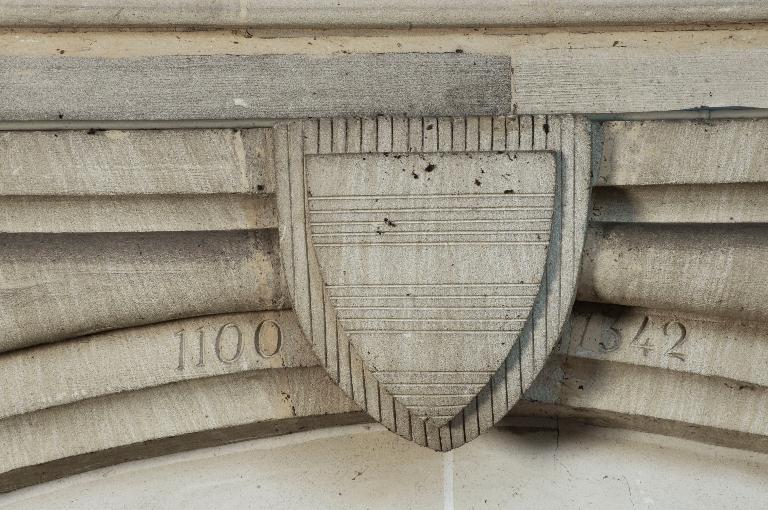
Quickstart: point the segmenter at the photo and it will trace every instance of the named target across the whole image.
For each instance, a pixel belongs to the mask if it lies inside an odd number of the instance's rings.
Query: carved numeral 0
[[[275,322],[271,320],[264,320],[256,329],[254,339],[255,348],[258,354],[264,358],[268,358],[272,357],[278,353],[281,347],[282,341],[282,334],[279,325]]]
[[[219,330],[214,343],[215,352],[218,359],[223,363],[229,364],[237,361],[242,354],[243,348],[242,334],[239,328],[236,324],[230,323],[222,326]],[[234,355],[231,358],[227,358],[222,355],[222,341],[225,337],[225,333],[228,329],[236,332],[236,346]]]

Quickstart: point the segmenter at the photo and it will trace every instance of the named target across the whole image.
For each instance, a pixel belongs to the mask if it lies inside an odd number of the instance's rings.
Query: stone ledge
[[[462,1],[428,0],[416,3],[405,0],[391,0],[384,2],[340,2],[324,0],[300,1],[296,0],[281,2],[279,6],[264,0],[249,0],[244,2],[195,0],[191,1],[176,0],[160,3],[149,0],[118,1],[114,0],[90,4],[57,1],[52,4],[29,1],[4,1],[0,5],[0,17],[3,26],[24,27],[156,27],[179,26],[200,28],[211,27],[246,27],[381,28],[488,26],[549,26],[730,23],[760,22],[768,20],[768,6],[762,0],[739,0],[726,7],[719,7],[710,0],[671,0],[649,4],[641,0],[551,0],[536,3],[525,0]]]

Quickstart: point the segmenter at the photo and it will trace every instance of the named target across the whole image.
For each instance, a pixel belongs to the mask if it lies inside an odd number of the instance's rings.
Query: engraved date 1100
[[[206,335],[205,327],[201,327],[191,331],[181,330],[174,332],[179,341],[179,353],[177,370],[185,370],[187,348],[198,351],[193,356],[194,367],[206,367],[206,346],[210,341],[217,361],[224,364],[233,364],[240,360],[246,351],[252,349],[255,354],[262,359],[268,359],[278,354],[282,346],[282,334],[279,324],[272,320],[267,319],[257,324],[252,335],[244,335],[242,331],[250,329],[247,325],[241,325],[234,323],[227,323],[220,326],[216,331],[215,335]]]

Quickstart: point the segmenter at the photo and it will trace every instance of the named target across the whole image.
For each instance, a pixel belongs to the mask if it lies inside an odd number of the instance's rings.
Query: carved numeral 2
[[[681,361],[685,361],[686,355],[680,351],[681,346],[684,344],[687,338],[687,331],[684,325],[678,321],[669,321],[663,325],[663,332],[665,336],[670,336],[675,328],[678,332],[678,336],[677,339],[671,347],[665,352],[665,356],[672,357],[680,360]]]

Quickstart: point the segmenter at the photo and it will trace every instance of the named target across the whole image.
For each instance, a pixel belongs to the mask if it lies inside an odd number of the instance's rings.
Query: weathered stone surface
[[[175,507],[181,501],[186,509],[203,510],[219,506],[297,509],[366,506],[377,509],[418,507],[443,508],[453,502],[455,508],[471,508],[479,503],[492,508],[566,508],[576,501],[589,501],[599,507],[626,510],[665,503],[677,509],[723,508],[750,510],[763,504],[767,456],[640,432],[586,426],[560,419],[556,427],[527,431],[509,428],[494,430],[450,455],[440,455],[399,439],[378,425],[358,425],[310,431],[285,437],[261,439],[117,466],[16,492],[0,499],[0,507],[21,510],[57,507],[63,502],[76,509]],[[549,481],[543,489],[541,479]]]
[[[253,35],[249,30],[233,35],[231,31],[180,35],[175,32],[158,32],[141,39],[114,32],[45,35],[37,33],[0,35],[0,54],[8,56],[44,56],[53,67],[75,55],[96,59],[101,67],[116,66],[115,61],[129,62],[149,55],[212,60],[237,52],[236,61],[267,53],[277,58],[287,53],[321,55],[337,52],[362,53],[442,53],[462,50],[466,55],[503,55],[513,60],[514,77],[510,103],[499,111],[445,108],[427,112],[419,108],[399,108],[407,102],[405,95],[424,88],[423,82],[409,88],[404,79],[386,78],[397,82],[389,99],[398,107],[395,111],[369,104],[366,109],[342,110],[337,100],[311,102],[317,96],[307,95],[308,86],[296,92],[296,80],[275,88],[278,99],[293,90],[294,96],[283,101],[265,100],[263,116],[374,115],[380,113],[451,115],[490,113],[548,114],[555,113],[663,112],[702,109],[701,116],[719,114],[718,108],[768,108],[764,83],[768,34],[759,28],[744,31],[725,26],[720,31],[616,31],[579,33],[556,31],[545,34],[495,33],[491,36],[481,33],[441,33],[420,31],[372,33],[362,37],[345,34],[306,34],[302,37],[271,32]],[[259,88],[249,88],[236,79],[216,88],[230,74],[225,65],[210,79],[199,73],[191,80],[167,78],[171,89],[187,86],[206,91],[201,99],[194,90],[190,96],[200,100],[193,104],[183,95],[151,103],[158,110],[165,104],[174,103],[159,120],[212,118],[253,119],[260,112],[252,100],[249,108],[233,105],[234,98],[247,99],[259,94]],[[311,74],[311,80],[327,76],[336,84],[344,69],[333,64]],[[29,110],[27,120],[44,119],[69,122],[70,116],[59,120],[57,109],[41,112],[41,108]],[[132,93],[142,94],[141,73],[126,76],[116,87],[133,82]],[[301,100],[316,106],[310,111],[295,111]],[[82,100],[83,110],[104,94],[100,93]],[[91,110],[91,115],[70,117],[96,119],[107,110]],[[422,98],[427,106],[437,100],[426,92]],[[41,85],[33,79],[24,86],[32,88]],[[112,96],[108,104],[123,101]],[[339,96],[348,95],[339,85]],[[111,119],[136,118],[119,115]],[[496,84],[506,87],[510,80]],[[345,83],[364,83],[353,79]],[[449,83],[457,77],[448,75]]]
[[[768,181],[768,122],[764,119],[747,120],[611,122],[604,123],[602,151],[596,184],[603,186],[628,186],[635,185],[686,184],[763,183]],[[750,69],[748,62],[741,62],[745,71]],[[742,73],[736,73],[741,79],[750,80]],[[764,71],[760,71],[764,77],[768,76]]]
[[[748,322],[670,312],[662,312],[636,308],[614,307],[582,303],[575,308],[571,341],[563,346],[568,356],[631,364],[707,376],[732,381],[732,386],[753,390],[757,386],[768,387],[768,376],[760,361],[768,359],[768,324]]]
[[[8,353],[0,357],[0,385],[4,388],[5,396],[0,403],[0,419],[97,397],[182,381],[226,374],[258,370],[314,366],[318,363],[305,340],[292,311],[228,314],[172,321],[148,326],[118,330]]]
[[[42,27],[167,26],[219,27],[224,26],[314,27],[411,28],[415,26],[444,27],[484,26],[497,27],[503,25],[524,26],[641,24],[758,22],[768,20],[768,8],[759,0],[740,0],[719,8],[709,0],[685,0],[651,3],[641,0],[549,0],[546,5],[522,0],[460,1],[423,0],[416,4],[403,0],[389,0],[385,2],[361,2],[345,4],[323,0],[283,1],[278,5],[262,0],[248,0],[244,2],[167,1],[162,7],[148,0],[133,0],[129,2],[103,1],[97,5],[60,3],[42,5],[31,0],[4,0],[0,5],[1,25]]]
[[[265,405],[261,399],[273,394],[283,397],[282,391],[290,395],[287,406],[315,402],[315,413],[335,413],[326,396],[314,402],[312,395],[329,383],[321,373],[306,379],[303,374],[309,369],[290,369],[249,372],[202,379],[83,401],[0,421],[0,434],[12,434],[16,441],[9,462],[20,452],[25,452],[19,463],[27,466],[3,474],[0,479],[6,489],[121,461],[272,433],[284,433],[297,427],[367,419],[361,414],[337,414],[326,419],[292,422],[280,418],[288,407],[276,404]],[[760,448],[761,420],[758,415],[764,407],[764,393],[761,388],[718,377],[710,379],[685,373],[636,366],[574,359],[564,364],[565,378],[557,365],[554,375],[539,379],[527,395],[537,401],[524,407],[526,413],[570,415],[608,420],[606,416],[623,418],[623,426],[651,428],[646,419],[655,418],[656,425],[671,424],[664,432],[742,447]],[[281,372],[296,385],[289,388],[267,384],[267,380],[282,377]],[[93,436],[92,425],[82,426],[88,418],[100,420],[99,433]],[[738,409],[756,413],[754,422],[744,421]],[[464,431],[451,429],[451,440],[462,442]],[[149,434],[156,439],[145,445],[132,442]],[[55,450],[50,448],[46,438],[57,438]],[[703,397],[714,391],[712,399]],[[348,413],[349,407],[337,412]]]
[[[305,196],[299,191],[279,234],[296,248],[282,262],[307,339],[334,380],[375,419],[423,444],[442,449],[460,446],[500,419],[527,388],[519,413],[574,417],[767,451],[765,345],[766,165],[765,120],[659,121],[664,116],[764,115],[765,111],[668,111],[702,107],[766,107],[766,33],[763,28],[704,32],[668,30],[517,32],[256,33],[251,32],[48,34],[25,32],[0,34],[0,54],[16,66],[4,76],[5,120],[52,120],[47,124],[16,124],[20,130],[71,119],[140,120],[202,120],[266,122],[252,117],[396,113],[443,115],[413,119],[385,116],[297,121],[272,155],[272,131],[180,130],[127,131],[2,134],[0,176],[0,310],[0,350],[48,344],[0,356],[0,378],[14,395],[0,404],[0,436],[14,440],[2,478],[6,488],[121,460],[230,440],[366,418],[319,374],[306,348],[289,358],[248,357],[256,325],[244,316],[183,319],[186,336],[172,322],[57,343],[87,333],[196,315],[287,307],[275,230],[276,189],[336,184],[304,172],[346,153],[553,150],[557,166],[589,168],[588,121],[555,113],[595,112],[595,165],[577,181],[555,180],[551,253],[544,267],[546,296],[534,302],[532,318],[517,345],[518,357],[487,379],[466,381],[454,394],[446,394],[447,379],[437,378],[427,393],[445,407],[466,405],[466,395],[479,393],[447,427],[421,427],[402,409],[433,410],[408,394],[398,403],[383,388],[403,380],[379,379],[338,335],[343,326],[316,285],[335,262],[336,279],[344,280],[365,257],[314,261],[312,250],[333,234],[325,224],[307,237]],[[567,320],[586,223],[590,176],[597,182],[579,296],[600,303],[580,306],[570,330]],[[369,325],[428,317],[423,303],[407,318],[378,301],[372,316],[343,316]],[[307,62],[302,75],[272,76],[264,62]],[[654,121],[597,122],[611,112],[643,112]],[[565,323],[561,353],[533,383]],[[281,392],[314,403],[294,417]],[[204,325],[204,367],[194,351],[197,325]],[[470,113],[507,113],[511,109],[537,117],[462,117]],[[391,223],[380,235],[389,237],[409,219],[386,216]],[[342,239],[359,239],[362,219],[353,215],[342,222],[358,222]],[[432,276],[440,257],[432,253],[435,264],[420,272],[407,266],[411,278]],[[676,9],[671,19],[694,21],[695,11]],[[413,349],[408,363],[434,361],[421,350]],[[487,274],[515,270],[483,261]],[[383,265],[372,264],[363,276],[381,278]],[[611,19],[638,14],[625,6]],[[479,60],[479,74],[460,72]],[[96,77],[78,74],[87,63]],[[718,13],[721,22],[739,9]],[[169,127],[144,122],[133,127]],[[424,384],[409,374],[405,383]],[[296,164],[307,152],[309,165]],[[351,188],[368,181],[349,179]],[[583,14],[600,23],[599,13]],[[457,311],[451,320],[467,322]]]
[[[763,263],[768,255],[768,229],[763,225],[689,224],[603,224],[592,226],[588,231],[579,284],[578,299],[666,310],[686,311],[702,315],[723,316],[747,320],[767,320],[768,314],[765,303],[768,298],[768,274]]]
[[[543,280],[553,212],[556,171],[555,156],[551,153],[513,152],[498,153],[468,152],[460,153],[413,154],[321,155],[306,158],[309,234],[325,287],[325,315],[335,314],[338,326],[382,387],[378,397],[384,389],[415,416],[439,425],[447,423],[474,398],[476,391],[460,392],[455,389],[448,395],[423,394],[419,387],[433,381],[433,372],[444,372],[441,382],[448,388],[472,380],[483,385],[504,362],[528,319]]]
[[[195,130],[61,131],[0,132],[0,156],[5,161],[0,170],[0,233],[64,233],[246,230],[276,227],[276,216],[272,202],[266,194],[274,191],[274,177],[271,168],[271,131],[266,129],[244,130],[199,129]]]
[[[169,384],[141,391],[126,392],[17,416],[0,421],[0,441],[5,447],[0,463],[0,472],[5,473],[0,487],[3,491],[111,463],[225,442],[229,440],[278,435],[332,423],[362,422],[366,419],[318,367],[258,371]],[[336,414],[332,422],[323,417],[330,413]]]
[[[645,418],[681,424],[693,429],[699,428],[710,431],[710,440],[744,448],[751,444],[754,449],[765,450],[768,427],[766,400],[768,396],[766,388],[729,380],[627,364],[576,358],[570,358],[562,365],[561,382],[548,399],[537,398],[541,404],[553,403],[562,406],[562,415],[593,414],[599,419],[602,412],[624,417],[628,425],[633,421],[641,426]],[[751,441],[738,444],[739,434],[749,437]],[[543,404],[539,412],[549,414],[547,407]],[[683,435],[685,429],[678,426],[678,434]],[[733,433],[733,441],[729,441],[728,434]]]
[[[480,424],[464,436],[468,441],[502,417],[531,383],[560,335],[571,305],[586,221],[591,164],[589,121],[578,117],[532,117],[404,118],[379,116],[374,118],[294,121],[276,126],[274,134],[281,250],[289,287],[300,324],[332,378],[372,416],[405,437],[440,451],[453,448],[449,430],[470,421]],[[382,308],[376,299],[405,298],[399,305],[424,308],[410,297],[469,296],[503,299],[508,324],[475,318],[478,324],[453,337],[449,332],[466,319],[455,319],[457,310],[450,311],[451,318],[431,323],[415,317],[398,318],[390,309],[372,326],[350,325],[351,316],[334,313],[344,297]],[[506,237],[456,237],[459,223],[448,233],[436,230],[438,247],[423,234],[397,241],[409,218],[420,221],[495,220],[549,218],[545,233],[519,234],[520,228],[507,223]],[[457,355],[461,338],[471,334],[487,334],[498,345],[468,356]],[[398,323],[406,346],[397,351],[404,359],[396,364],[382,352],[393,337],[385,338],[386,329],[397,329]],[[508,153],[512,151],[550,151],[554,157],[555,172],[536,161],[537,155]],[[545,254],[530,247],[547,243],[545,273],[537,279],[536,268]],[[520,299],[525,313],[533,302],[533,311],[527,320],[512,307],[508,297]],[[351,236],[349,229],[358,229],[364,219],[380,227],[370,227],[366,236]],[[476,195],[493,201],[485,211],[470,201]],[[409,264],[407,259],[434,260],[428,270]],[[442,388],[426,396],[404,386],[433,387]],[[320,230],[343,225],[342,236]],[[448,188],[466,192],[446,201]],[[484,167],[498,157],[501,170]],[[484,186],[499,193],[495,196],[480,191]],[[367,177],[350,179],[363,168]],[[452,151],[470,156],[448,158]],[[434,203],[424,207],[421,195]],[[413,246],[410,258],[402,246]],[[503,252],[514,244],[513,253]]]
[[[234,231],[257,230],[278,227],[273,197],[267,195],[227,194],[195,195],[184,194],[178,195],[68,196],[5,196],[0,199],[0,233],[68,233]]]
[[[663,49],[649,52],[637,52],[629,48],[609,53],[601,50],[588,50],[576,52],[569,48],[549,50],[544,58],[539,54],[513,57],[514,79],[513,96],[518,112],[534,114],[559,113],[622,113],[726,107],[768,108],[768,51],[764,48],[744,50],[701,50],[669,52]],[[762,90],[756,93],[755,85]]]
[[[297,55],[162,56],[121,59],[41,57],[0,57],[0,66],[5,70],[0,79],[0,120],[101,120],[287,118],[328,115],[361,115],[378,113],[423,115],[506,114],[511,111],[510,80],[511,67],[508,57],[449,53],[421,54],[374,54],[323,56]]]
[[[280,309],[287,306],[274,230],[252,232],[120,233],[46,235],[40,234],[1,234],[0,239],[0,327],[0,351],[22,348],[105,330],[215,313]]]
[[[768,222],[768,182],[757,182],[753,183],[654,185],[602,186],[593,188],[591,220],[599,222],[646,223],[729,223],[733,224],[750,223],[760,224]],[[643,164],[642,168],[649,168]]]
[[[0,175],[0,195],[55,196],[209,194],[253,193],[265,181],[266,163],[256,151],[247,155],[240,131],[201,129],[197,130],[22,131],[0,133],[0,150],[4,163]],[[247,157],[254,162],[250,165],[245,162]]]

